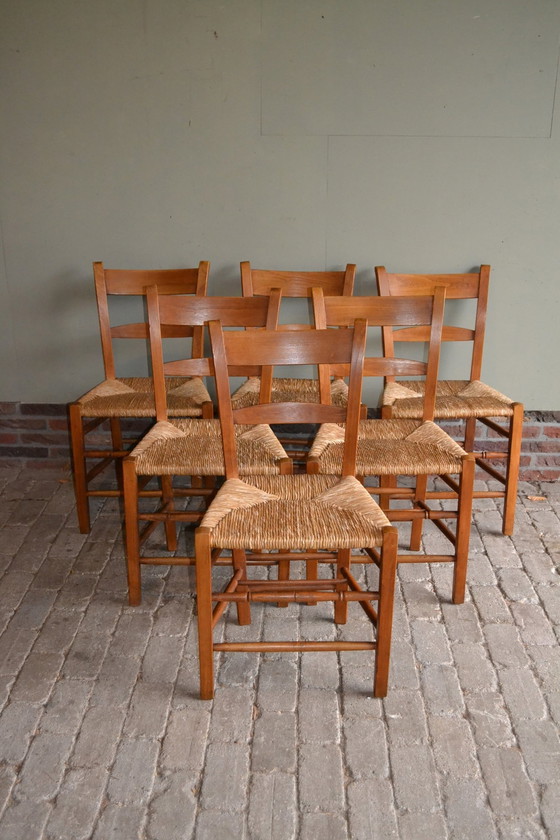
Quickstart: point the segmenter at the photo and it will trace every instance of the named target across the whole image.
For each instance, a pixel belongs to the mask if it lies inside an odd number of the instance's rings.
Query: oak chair
[[[132,296],[144,298],[146,286],[154,285],[165,286],[169,293],[190,295],[200,297],[206,294],[210,264],[202,260],[198,267],[173,270],[117,270],[105,268],[102,262],[94,262],[93,267],[105,379],[69,405],[69,421],[75,494],[80,532],[87,533],[90,529],[89,498],[97,496],[122,496],[121,461],[139,437],[124,437],[123,420],[134,418],[152,419],[156,416],[152,377],[117,377],[114,341],[122,339],[148,339],[148,327],[146,322],[111,325],[109,299],[118,296]],[[170,416],[197,417],[213,417],[213,407],[211,399],[199,376],[189,378],[177,377],[167,381],[167,396]],[[86,447],[86,436],[108,420],[110,428],[111,448]],[[89,482],[112,465],[116,467],[118,487],[114,489],[92,489]],[[202,356],[202,327],[183,333],[192,339],[192,356]]]
[[[364,420],[360,422],[357,449],[357,475],[363,478],[375,476],[379,478],[379,487],[368,487],[369,492],[380,497],[380,505],[390,521],[408,521],[412,524],[411,549],[419,550],[422,521],[427,517],[447,537],[453,550],[448,554],[397,554],[397,562],[451,562],[453,566],[452,600],[457,604],[464,601],[470,533],[474,471],[474,457],[468,454],[433,421],[433,416],[445,296],[444,288],[435,288],[434,295],[411,297],[363,297],[346,299],[323,296],[321,289],[314,290],[314,309],[317,328],[347,326],[359,315],[366,319],[369,327],[386,329],[396,327],[412,331],[425,326],[430,338],[427,362],[394,357],[393,353],[380,357],[367,357],[364,363],[364,376],[386,377],[419,376],[424,377],[426,397],[420,419],[394,419]],[[309,452],[307,471],[324,475],[341,473],[344,431],[339,425],[326,424],[321,426]],[[458,502],[455,510],[435,510],[428,505],[427,478],[443,473],[457,474]],[[398,483],[398,476],[412,476],[416,480],[413,487],[404,487]],[[411,508],[391,509],[392,499],[409,501]],[[444,523],[443,519],[453,519],[456,524],[455,533]]]
[[[141,597],[141,564],[190,565],[195,562],[191,556],[141,555],[141,546],[159,522],[165,525],[168,552],[177,552],[176,523],[198,523],[203,515],[202,511],[177,508],[178,497],[200,496],[207,500],[215,494],[214,478],[225,474],[220,427],[218,419],[169,418],[166,380],[179,376],[214,376],[213,364],[209,358],[164,360],[162,337],[167,334],[181,334],[187,328],[202,329],[209,320],[218,318],[227,327],[276,328],[281,297],[276,289],[267,298],[217,297],[193,297],[166,294],[167,290],[153,285],[147,289],[148,318],[156,413],[156,423],[123,461],[126,550],[130,605],[139,604]],[[292,462],[269,427],[264,424],[238,427],[236,440],[239,451],[239,465],[242,474],[274,474],[291,469]],[[153,476],[165,476],[168,480],[160,507],[155,511],[139,510],[139,488]],[[261,365],[243,363],[230,371],[232,375],[261,374]],[[191,477],[191,487],[173,488],[172,477]],[[270,388],[271,368],[261,378],[263,388]],[[192,487],[192,476],[197,477],[196,485]]]
[[[209,326],[214,363],[227,478],[195,532],[195,541],[201,696],[204,700],[213,697],[213,655],[215,651],[243,651],[376,650],[374,673],[374,695],[382,697],[387,690],[395,577],[396,531],[355,476],[356,446],[361,394],[361,378],[366,335],[365,321],[358,321],[354,327],[343,331],[335,343],[330,331],[224,333],[219,322],[211,322]],[[344,422],[346,431],[341,475],[277,475],[241,477],[235,433],[237,423],[314,423],[323,421]],[[213,629],[231,601],[237,604],[240,624],[251,623],[250,602],[311,603],[333,601],[335,622],[345,624],[348,602],[357,600],[376,629],[376,641],[297,641],[213,642]],[[321,402],[273,402],[234,409],[230,396],[228,367],[251,359],[265,365],[350,365],[349,395],[346,406],[329,405],[330,395],[322,389]],[[291,581],[279,571],[279,579],[254,579],[247,574],[253,564],[276,564],[279,559],[291,563],[313,559],[334,564],[334,577]],[[362,591],[351,570],[351,551],[363,547],[368,555],[352,556],[354,562],[376,562],[379,566],[379,589]],[[212,570],[224,550],[232,550],[233,574],[223,591],[213,591]]]
[[[474,490],[474,498],[504,498],[502,530],[505,535],[512,535],[514,526],[524,410],[522,404],[511,399],[481,381],[490,271],[490,266],[482,265],[479,272],[463,274],[391,274],[383,267],[375,268],[380,295],[422,295],[431,293],[436,285],[445,286],[447,300],[476,300],[475,320],[472,328],[444,325],[442,338],[444,342],[456,341],[472,343],[469,379],[438,381],[434,415],[436,420],[464,420],[464,448],[475,455],[477,466],[489,476],[503,485],[504,490]],[[423,385],[414,381],[396,383],[389,377],[383,397],[383,417],[416,418],[422,416]],[[476,425],[478,421],[507,441],[506,451],[476,451]],[[440,492],[439,499],[453,497],[459,491],[451,476],[444,476],[444,481],[452,490]],[[391,354],[394,335],[388,328],[384,334],[385,345]],[[505,460],[505,471],[498,470],[488,461]],[[419,332],[412,337],[418,340],[426,340],[426,333]]]
[[[345,271],[299,271],[254,269],[248,260],[240,263],[242,294],[246,297],[268,295],[271,288],[280,288],[283,299],[304,299],[311,300],[311,288],[316,287],[322,288],[325,294],[351,296],[354,288],[356,269],[355,264],[347,264]],[[295,402],[319,399],[318,384],[315,378],[296,378],[274,377],[272,384],[272,401],[291,401]],[[233,394],[233,403],[236,408],[257,403],[260,385],[257,378],[251,377]],[[347,398],[347,387],[343,378],[335,378],[331,390],[331,399],[336,404],[344,404]],[[312,327],[312,323],[284,324],[279,325],[280,330],[304,330]],[[301,437],[293,439],[282,434],[281,439],[284,444],[301,447],[302,443]],[[297,449],[291,451],[292,457],[305,458],[305,450]]]

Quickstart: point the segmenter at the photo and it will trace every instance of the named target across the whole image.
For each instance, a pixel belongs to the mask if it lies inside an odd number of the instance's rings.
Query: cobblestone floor
[[[405,840],[560,838],[560,639],[560,486],[521,485],[514,539],[499,536],[500,516],[493,501],[476,501],[466,604],[450,604],[450,569],[418,565],[400,567],[389,695],[385,701],[372,700],[370,654],[232,654],[221,657],[214,703],[197,700],[197,669],[192,570],[151,567],[143,572],[143,606],[127,608],[119,509],[113,500],[98,504],[92,532],[84,537],[78,531],[69,476],[0,469],[0,839],[5,840],[135,840],[364,840],[394,838]],[[327,638],[334,632],[327,605],[317,607],[255,608],[252,632],[280,639],[286,626],[303,637]],[[362,623],[357,606],[342,634],[360,633]],[[249,632],[230,620],[225,634],[231,640]],[[428,526],[424,540],[431,548],[439,538]]]

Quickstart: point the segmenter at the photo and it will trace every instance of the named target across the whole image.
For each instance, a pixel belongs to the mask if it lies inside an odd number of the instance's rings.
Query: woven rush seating
[[[106,269],[100,261],[93,264],[95,289],[99,321],[105,379],[69,405],[69,418],[74,486],[80,532],[87,533],[90,529],[89,498],[93,496],[122,496],[121,461],[137,441],[139,435],[125,438],[121,421],[131,418],[155,419],[155,404],[152,377],[117,377],[114,342],[120,339],[148,339],[148,328],[146,322],[111,325],[109,298],[133,296],[137,298],[144,298],[146,286],[155,284],[171,293],[198,296],[206,295],[209,270],[209,263],[204,261],[196,268],[172,270],[120,270]],[[166,382],[170,416],[197,417],[213,417],[213,408],[211,398],[199,377],[189,378],[177,377]],[[110,424],[111,448],[86,446],[86,437],[106,421]],[[118,487],[114,489],[91,489],[90,482],[112,464],[116,467]],[[183,334],[192,338],[192,356],[202,355],[202,329]]]
[[[225,325],[233,327],[246,326],[276,328],[281,294],[274,292],[267,298],[250,299],[223,297],[190,298],[179,295],[160,295],[158,288],[154,286],[147,289],[147,297],[151,352],[157,422],[123,461],[124,484],[126,549],[130,604],[139,604],[141,597],[141,564],[191,565],[195,561],[188,555],[141,555],[141,546],[159,523],[164,524],[168,552],[177,552],[177,523],[199,523],[204,511],[181,508],[178,504],[179,498],[200,497],[207,500],[215,494],[213,477],[225,475],[225,468],[220,423],[213,419],[169,419],[166,392],[166,374],[211,376],[213,372],[211,360],[204,358],[164,361],[162,335],[166,332],[180,332],[183,327],[202,327],[209,319],[220,317]],[[274,474],[291,469],[291,460],[270,428],[262,424],[239,426],[236,436],[241,474]],[[160,476],[165,490],[159,510],[139,510],[139,488],[152,476]],[[173,477],[191,477],[190,487],[173,486]],[[260,367],[245,368],[242,364],[234,371],[241,374],[247,369],[252,372]],[[270,376],[262,378],[263,387],[270,386]]]
[[[313,287],[321,287],[326,295],[353,295],[356,268],[355,264],[347,264],[345,271],[287,271],[256,269],[252,268],[250,262],[245,261],[240,263],[242,292],[245,297],[268,295],[271,288],[280,288],[283,299],[311,299],[311,291]],[[309,378],[298,378],[274,377],[272,383],[272,402],[306,402],[319,400],[319,391],[316,380]],[[234,392],[232,399],[234,407],[239,408],[258,403],[259,396],[259,379],[250,378]],[[341,377],[333,381],[331,398],[333,403],[343,405],[347,399],[347,385]],[[289,438],[282,434],[281,440],[285,445],[289,444],[298,448],[290,450],[291,456],[298,459],[305,458],[306,450],[301,449],[302,441],[300,437]],[[283,330],[309,329],[313,324],[307,323],[279,324],[278,329]]]
[[[503,490],[474,490],[474,498],[504,498],[502,530],[505,535],[512,535],[514,526],[523,420],[523,405],[513,400],[481,381],[490,271],[490,266],[482,265],[479,272],[466,274],[391,274],[382,266],[375,268],[379,295],[422,295],[431,293],[436,286],[445,286],[447,300],[476,301],[476,311],[473,329],[445,324],[442,333],[442,342],[471,342],[472,349],[469,380],[441,380],[437,384],[434,416],[436,420],[464,420],[464,449],[475,454],[477,466],[489,477],[503,485]],[[382,413],[384,417],[417,418],[422,417],[424,392],[423,383],[415,381],[388,381],[382,399]],[[480,450],[476,442],[476,425],[479,421],[495,433],[495,437],[506,441],[504,450]],[[455,496],[459,488],[450,475],[443,478],[450,490],[440,491],[439,498],[443,499]],[[394,336],[388,328],[383,335],[390,353]],[[505,460],[505,471],[498,470],[490,461]],[[415,339],[427,340],[427,333],[416,332]],[[493,418],[505,420],[506,424],[495,422]]]
[[[365,321],[357,321],[353,328],[342,331],[340,341],[335,342],[326,330],[301,331],[290,335],[286,332],[224,333],[218,321],[209,324],[214,364],[227,479],[216,495],[195,534],[197,610],[198,614],[201,698],[210,699],[214,692],[213,659],[215,651],[245,651],[376,650],[373,683],[374,696],[385,696],[387,690],[396,563],[397,532],[355,476],[355,461],[366,331]],[[340,476],[300,475],[240,476],[235,433],[236,423],[314,423],[323,421],[344,422],[345,439]],[[320,601],[333,601],[335,623],[346,623],[348,603],[357,600],[375,628],[375,640],[214,642],[212,631],[230,603],[236,603],[239,624],[250,624],[252,602],[315,604]],[[350,365],[349,395],[345,407],[331,405],[327,377],[320,377],[320,403],[271,402],[234,409],[229,390],[228,369],[249,358],[261,360],[263,366],[316,364],[327,370],[332,363]],[[296,580],[290,579],[290,563],[326,562],[334,566],[333,578],[318,577]],[[375,563],[379,568],[379,584],[377,590],[362,590],[351,570],[351,563]],[[232,551],[233,575],[222,591],[213,591],[212,569],[220,560],[223,549]],[[278,577],[266,579],[250,577],[249,572],[255,563],[278,567]],[[363,548],[366,554],[350,555],[353,549]]]
[[[438,287],[433,296],[388,298],[364,297],[345,300],[323,296],[321,290],[314,290],[314,310],[318,328],[348,325],[358,313],[367,320],[369,327],[399,326],[413,329],[420,325],[427,326],[430,332],[428,362],[386,356],[382,358],[368,357],[364,363],[364,376],[421,375],[425,377],[426,399],[423,404],[423,415],[420,421],[400,419],[362,420],[359,425],[355,473],[363,478],[378,477],[379,487],[368,487],[369,492],[380,496],[380,504],[390,521],[411,521],[411,550],[419,551],[423,519],[430,519],[450,542],[452,550],[450,554],[397,554],[397,562],[453,562],[452,598],[456,604],[464,601],[468,556],[474,470],[474,459],[432,421],[445,297],[445,289]],[[320,474],[341,474],[343,429],[338,425],[326,424],[321,426],[309,452],[308,471]],[[459,496],[455,510],[432,509],[429,505],[428,477],[449,473],[458,475]],[[414,476],[416,485],[412,488],[399,485],[397,476]],[[392,499],[410,501],[410,509],[391,509]],[[442,520],[449,518],[456,521],[455,533]]]

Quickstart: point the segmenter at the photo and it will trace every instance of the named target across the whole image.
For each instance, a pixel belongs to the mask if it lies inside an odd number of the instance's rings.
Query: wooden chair
[[[452,597],[456,604],[464,601],[471,519],[474,459],[432,421],[434,406],[445,296],[444,288],[436,288],[434,296],[384,298],[380,297],[359,297],[347,299],[323,296],[321,290],[314,290],[314,308],[317,328],[350,325],[357,315],[366,319],[370,327],[402,327],[412,332],[425,326],[430,336],[428,362],[393,357],[365,358],[364,376],[393,377],[406,375],[425,377],[425,398],[421,420],[400,419],[361,420],[359,430],[356,472],[361,477],[379,476],[379,487],[368,487],[369,492],[380,496],[380,504],[390,521],[411,521],[412,533],[411,548],[420,549],[418,530],[425,518],[430,519],[449,540],[454,550],[449,554],[399,554],[396,562],[452,562],[454,567]],[[309,452],[308,471],[320,474],[340,474],[344,431],[338,424],[322,425]],[[427,478],[442,473],[457,474],[458,504],[455,510],[434,510],[428,506]],[[391,499],[409,500],[412,509],[390,509]],[[397,476],[411,476],[416,479],[414,488],[399,486]],[[455,534],[442,520],[449,518],[457,521]]]
[[[153,285],[147,289],[147,300],[156,413],[156,423],[123,461],[126,547],[130,605],[139,604],[141,597],[141,564],[192,565],[195,559],[188,556],[153,555],[141,556],[141,545],[159,523],[165,524],[168,551],[177,551],[176,523],[199,522],[204,512],[178,509],[176,503],[179,496],[201,496],[207,498],[214,496],[214,481],[178,490],[171,485],[171,477],[213,477],[225,475],[225,470],[219,421],[215,419],[169,419],[167,379],[176,377],[213,375],[213,364],[209,358],[183,359],[164,362],[162,335],[183,334],[186,327],[193,329],[203,328],[208,320],[219,318],[226,327],[276,328],[281,298],[278,290],[272,290],[270,297],[247,299],[236,297],[191,297],[167,294],[167,290]],[[291,469],[292,462],[269,427],[261,425],[238,427],[236,440],[239,450],[239,467],[242,474],[274,474]],[[164,486],[162,504],[157,511],[139,510],[139,488],[153,476],[165,476],[170,482]],[[231,371],[232,375],[261,374],[261,366],[243,363]],[[261,377],[264,387],[270,388],[270,371]]]
[[[148,327],[146,322],[111,325],[109,298],[115,296],[129,296],[144,297],[146,287],[154,284],[166,287],[169,293],[202,296],[206,294],[210,263],[202,261],[197,268],[170,270],[118,270],[106,269],[101,261],[93,263],[94,277],[105,376],[105,380],[68,405],[75,494],[80,532],[87,533],[90,529],[89,498],[97,496],[122,496],[122,484],[119,464],[136,441],[139,437],[124,439],[122,421],[129,418],[145,418],[149,420],[155,417],[152,377],[117,377],[113,341],[117,339],[148,339]],[[180,377],[166,382],[170,416],[199,417],[213,417],[213,408],[211,398],[199,377],[186,378]],[[86,447],[86,436],[108,420],[110,427],[112,448]],[[117,468],[118,489],[92,489],[89,482],[112,464]],[[202,356],[202,327],[188,333],[192,339],[192,356]],[[90,460],[97,462],[88,469]]]
[[[435,420],[465,420],[464,448],[476,455],[476,463],[486,474],[503,485],[503,490],[475,490],[474,498],[504,498],[502,531],[505,535],[512,535],[514,526],[523,420],[523,404],[514,401],[481,381],[481,374],[486,321],[490,266],[482,265],[478,273],[437,275],[407,274],[391,274],[383,267],[375,268],[379,293],[383,295],[422,295],[431,293],[437,284],[446,287],[446,300],[477,300],[475,322],[472,329],[446,325],[443,329],[443,341],[472,341],[472,350],[469,379],[439,381],[437,387]],[[383,417],[417,418],[422,415],[423,383],[413,382],[395,383],[389,378],[383,397]],[[506,451],[476,451],[476,422],[482,423],[508,442]],[[458,488],[450,476],[443,478],[452,491],[441,491],[439,499],[456,495]],[[392,352],[393,333],[387,328],[384,339],[388,352]],[[488,463],[497,459],[505,460],[505,473]],[[417,333],[413,338],[425,341],[426,334]],[[495,421],[500,417],[507,425]]]
[[[244,297],[268,295],[271,288],[280,288],[283,299],[311,299],[311,288],[316,287],[322,288],[326,295],[340,295],[351,296],[353,293],[356,269],[355,264],[347,264],[345,271],[288,271],[253,269],[248,260],[240,263],[242,291]],[[290,401],[297,402],[319,399],[318,383],[314,378],[296,378],[274,377],[272,384],[272,401]],[[257,403],[260,387],[259,379],[254,377],[249,379],[233,395],[233,405],[237,408]],[[331,390],[331,398],[334,404],[344,404],[347,398],[347,387],[343,378],[336,378],[333,382]],[[306,450],[301,450],[302,442],[301,436],[292,439],[282,433],[281,440],[284,444],[299,447],[289,453],[295,458],[305,458]],[[279,330],[305,330],[312,327],[311,322],[297,324],[279,324]]]
[[[218,651],[242,651],[375,650],[374,695],[384,696],[387,690],[395,575],[396,531],[354,475],[361,392],[361,379],[366,333],[365,322],[359,321],[333,342],[331,331],[233,333],[225,335],[217,321],[209,324],[215,370],[227,480],[215,497],[195,533],[196,575],[199,640],[201,698],[213,697],[213,652]],[[234,430],[237,423],[313,423],[325,421],[344,421],[346,431],[341,476],[309,475],[250,476],[241,478]],[[376,629],[376,641],[299,641],[213,642],[213,629],[230,602],[237,603],[240,624],[250,624],[250,605],[252,601],[275,603],[333,601],[335,622],[345,623],[348,601],[358,601]],[[276,402],[235,409],[231,403],[227,367],[249,360],[268,365],[322,364],[351,363],[348,401],[346,406],[329,405],[330,394],[321,393],[322,403]],[[292,562],[317,558],[335,564],[335,577],[310,580],[255,580],[248,575],[248,563],[276,563],[280,558]],[[351,571],[351,550],[364,547],[368,555],[353,556],[353,562],[375,561],[379,566],[380,583],[376,591],[362,591]],[[233,554],[233,576],[222,592],[212,592],[212,569],[227,548]],[[376,611],[370,601],[378,601]]]

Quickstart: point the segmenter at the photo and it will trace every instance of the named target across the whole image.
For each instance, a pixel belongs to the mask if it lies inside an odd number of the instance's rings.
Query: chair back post
[[[278,329],[278,323],[282,294],[280,288],[271,288],[269,296],[269,308],[266,325],[266,329],[274,331]],[[261,368],[261,374],[259,402],[272,402],[273,374],[274,370],[273,366],[268,365]]]
[[[438,375],[441,347],[446,291],[445,286],[437,286],[434,290],[432,316],[425,383],[425,394],[423,406],[423,421],[434,419],[435,411],[437,381]]]
[[[326,316],[324,302],[324,295],[322,287],[313,287],[312,292],[312,300],[315,328],[320,329],[327,329]],[[320,365],[318,371],[319,393],[321,402],[326,403],[331,402],[331,382],[330,369],[324,365]]]
[[[363,375],[367,338],[367,321],[361,317],[354,322],[354,339],[352,343],[352,350],[348,389],[348,400],[343,453],[342,476],[356,476],[357,453],[361,407]]]
[[[101,261],[93,262],[94,281],[97,305],[102,353],[105,375],[105,379],[116,379],[116,373],[113,349],[111,337],[111,329],[105,273],[104,267]]]
[[[164,366],[162,342],[158,287],[153,285],[146,289],[150,351],[156,414],[156,420],[159,422],[167,419],[167,400],[165,386]]]
[[[470,380],[480,380],[481,376],[487,310],[489,287],[490,269],[490,265],[482,265],[480,271],[480,276],[478,292],[478,297],[474,335]]]
[[[219,320],[210,320],[208,324],[214,364],[214,371],[223,449],[226,478],[239,478],[239,470],[235,437],[234,420],[231,398],[224,335],[221,324]]]

